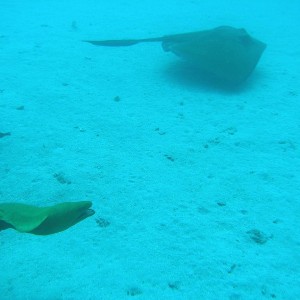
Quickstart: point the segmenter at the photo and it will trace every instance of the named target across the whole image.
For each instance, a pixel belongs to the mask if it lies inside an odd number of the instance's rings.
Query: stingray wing
[[[169,51],[189,61],[200,68],[203,71],[211,74],[216,78],[232,84],[238,84],[245,80],[251,73],[254,69],[266,47],[265,44],[253,38],[243,29],[238,29],[227,26],[223,26],[210,30],[171,36],[166,36],[162,44],[164,50]]]

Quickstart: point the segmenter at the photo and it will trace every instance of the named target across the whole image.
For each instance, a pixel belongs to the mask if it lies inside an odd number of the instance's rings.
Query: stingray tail
[[[102,40],[98,41],[88,40],[84,40],[84,42],[87,42],[97,46],[105,46],[114,47],[131,46],[139,43],[150,42],[159,42],[163,41],[163,38],[161,37],[157,38],[139,39],[135,39],[117,40]]]

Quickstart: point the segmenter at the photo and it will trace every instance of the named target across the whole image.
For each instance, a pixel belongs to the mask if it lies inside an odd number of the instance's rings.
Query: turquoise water
[[[206,299],[300,299],[299,175],[300,53],[299,1],[193,1],[173,0],[157,1],[113,0],[108,2],[92,0],[80,1],[52,0],[0,1],[0,218],[1,204],[15,202],[38,206],[52,206],[63,202],[92,201],[95,214],[59,233],[40,236],[9,229],[0,231],[0,299],[183,299],[191,300]],[[225,88],[171,53],[163,51],[160,43],[148,43],[127,47],[96,47],[81,40],[139,39],[210,29],[223,25],[246,29],[251,36],[266,43],[267,47],[254,71],[244,83],[235,88]]]

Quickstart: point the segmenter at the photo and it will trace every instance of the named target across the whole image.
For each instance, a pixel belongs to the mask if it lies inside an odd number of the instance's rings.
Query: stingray
[[[98,46],[109,46],[113,47],[134,45],[139,43],[154,42],[161,42],[163,50],[167,52],[171,52],[180,57],[186,60],[196,67],[202,72],[208,74],[213,78],[232,85],[237,85],[246,80],[255,68],[260,58],[266,47],[266,44],[250,36],[245,29],[239,29],[228,26],[221,26],[213,29],[180,34],[169,35],[153,38],[134,39],[112,40],[86,40],[85,42]]]
[[[0,231],[10,228],[14,229],[20,232],[41,235],[48,235],[63,231],[95,213],[91,208],[92,204],[90,201],[82,201],[78,202],[66,202],[46,207],[40,207],[19,203],[0,203]]]

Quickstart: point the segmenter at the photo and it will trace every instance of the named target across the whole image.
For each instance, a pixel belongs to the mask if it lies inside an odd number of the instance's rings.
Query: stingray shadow
[[[185,61],[175,61],[167,65],[166,65],[163,71],[167,78],[171,81],[191,89],[214,92],[224,93],[229,94],[238,94],[244,92],[253,88],[257,82],[261,81],[263,74],[259,70],[255,70],[249,77],[246,81],[238,85],[231,85],[224,81],[218,79],[214,77],[210,74],[202,71],[198,68]]]

